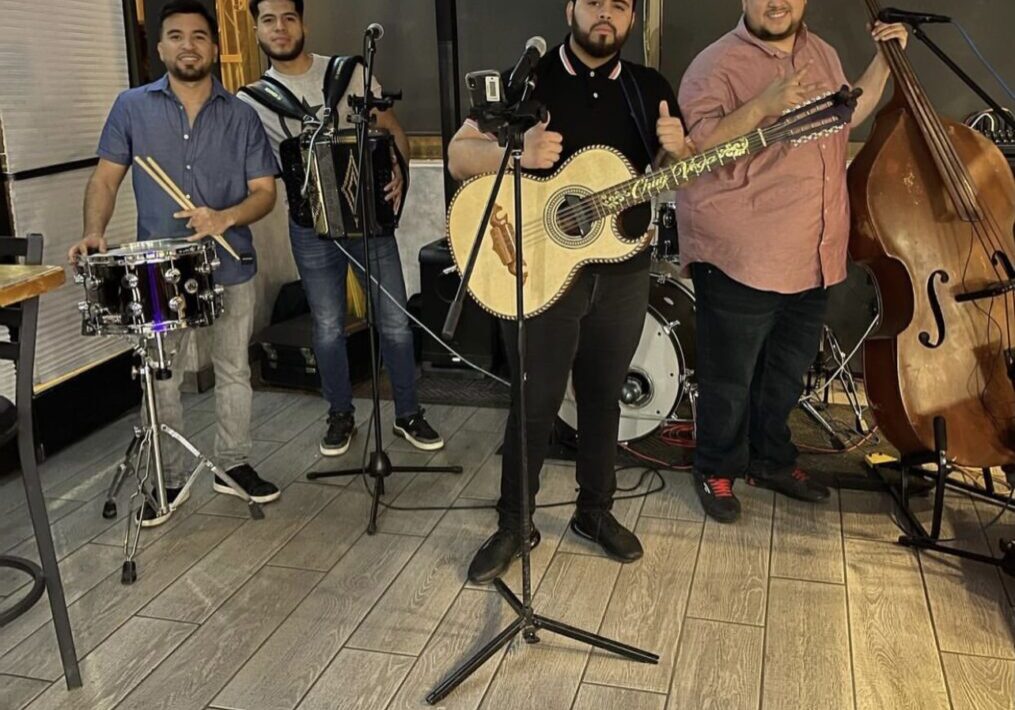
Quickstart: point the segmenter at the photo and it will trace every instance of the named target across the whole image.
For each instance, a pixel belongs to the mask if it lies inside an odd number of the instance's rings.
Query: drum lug
[[[144,313],[144,308],[142,304],[138,302],[130,302],[128,305],[128,309],[132,315],[136,316],[140,316]]]
[[[169,308],[175,313],[182,316],[184,313],[186,304],[184,299],[180,296],[176,296],[169,300]]]
[[[124,288],[129,289],[133,289],[137,288],[139,281],[137,275],[132,273],[128,273],[123,276],[121,281]]]
[[[184,289],[187,293],[192,295],[197,293],[199,289],[199,283],[194,279],[188,279],[184,284]]]
[[[86,289],[90,291],[94,291],[98,290],[100,284],[99,280],[93,277],[87,277],[84,281]]]
[[[174,267],[167,270],[164,274],[164,278],[167,283],[174,285],[178,284],[181,278],[181,274],[180,270]]]
[[[225,290],[225,286],[221,284],[215,284],[213,288],[215,296],[220,296],[224,294]]]
[[[213,271],[218,269],[221,265],[221,260],[215,256],[210,263],[210,267]]]
[[[84,284],[85,280],[85,276],[81,273],[74,273],[74,280],[75,284]]]

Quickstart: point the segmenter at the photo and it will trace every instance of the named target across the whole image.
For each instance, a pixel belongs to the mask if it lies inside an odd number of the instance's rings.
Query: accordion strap
[[[265,74],[259,79],[244,87],[239,90],[270,110],[284,117],[304,122],[317,121],[317,117],[309,114],[304,107],[303,102],[292,93],[284,84]]]

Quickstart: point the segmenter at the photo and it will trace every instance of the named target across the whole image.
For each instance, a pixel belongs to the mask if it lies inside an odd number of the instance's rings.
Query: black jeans
[[[699,474],[733,479],[751,471],[760,475],[780,475],[794,470],[799,452],[792,443],[788,420],[802,393],[804,376],[816,357],[824,324],[828,298],[827,289],[819,288],[789,295],[757,290],[738,283],[710,264],[693,264],[692,271],[696,297],[697,379],[699,394],[697,413],[697,442],[694,466]]]
[[[648,303],[649,277],[646,269],[630,273],[600,273],[584,269],[566,294],[548,310],[526,322],[527,354],[527,379],[526,388],[528,469],[530,504],[534,504],[551,431],[565,393],[569,373],[573,373],[578,419],[578,449],[576,475],[579,488],[578,510],[610,510],[616,488],[615,462],[620,411],[619,394],[643,330]],[[501,496],[498,505],[501,527],[512,530],[521,526],[521,487],[519,448],[517,323],[503,320],[502,330],[515,386],[505,434],[502,465]]]

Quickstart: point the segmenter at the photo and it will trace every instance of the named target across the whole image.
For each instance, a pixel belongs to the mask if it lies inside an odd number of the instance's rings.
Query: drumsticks
[[[195,206],[152,157],[145,159],[135,155],[134,160],[183,210],[194,210]],[[222,235],[211,235],[216,242],[239,262],[240,256],[229,244]]]

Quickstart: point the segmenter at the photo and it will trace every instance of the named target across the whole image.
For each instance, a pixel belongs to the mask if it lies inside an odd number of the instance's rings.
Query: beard
[[[213,67],[213,62],[203,66],[189,65],[184,65],[178,62],[174,62],[166,66],[169,74],[179,81],[194,82],[201,81],[211,74]]]
[[[612,39],[605,36],[600,36],[594,39],[592,33],[596,26],[586,32],[579,27],[576,19],[572,17],[571,26],[572,36],[580,47],[591,56],[597,59],[604,59],[618,53],[628,39],[628,34],[621,34],[619,30],[615,30],[616,34]]]
[[[282,53],[276,52],[272,50],[270,45],[259,40],[258,43],[263,52],[272,60],[285,62],[294,60],[303,53],[305,44],[305,36],[301,36],[295,43],[293,47],[290,51]]]
[[[766,30],[759,26],[755,27],[745,16],[745,24],[749,32],[760,40],[768,42],[778,42],[794,36],[798,33],[803,25],[806,13],[797,21],[792,23],[789,29],[781,33],[773,33]]]

